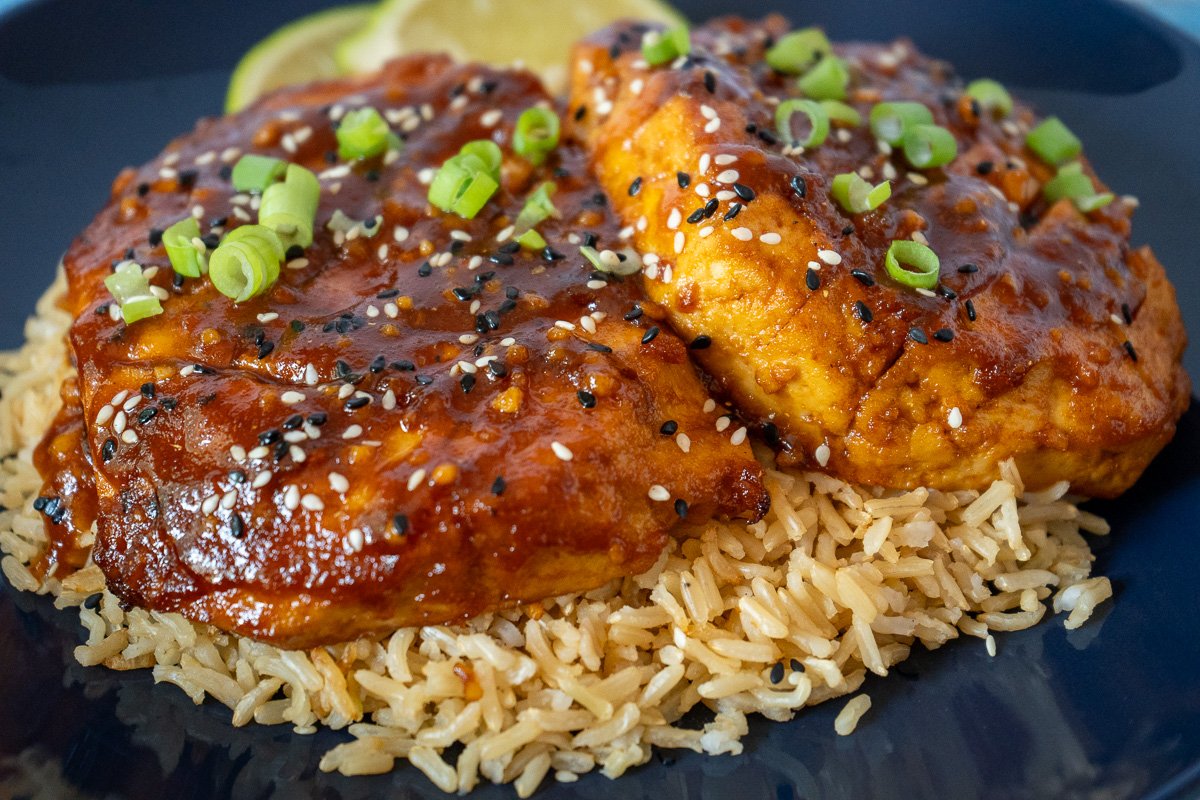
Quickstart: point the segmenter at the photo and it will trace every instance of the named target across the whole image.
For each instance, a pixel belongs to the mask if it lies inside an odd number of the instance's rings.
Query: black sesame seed
[[[450,254],[458,254],[462,250],[466,242],[456,239],[451,242],[449,248]]]
[[[743,207],[740,203],[734,202],[723,217],[725,221],[733,220],[739,213]]]
[[[352,369],[348,363],[340,359],[335,361],[335,373],[339,378],[343,378],[349,375],[352,371]]]
[[[709,218],[717,211],[719,204],[718,200],[716,198],[712,198],[707,202],[703,208],[703,213],[705,218]]]
[[[710,71],[705,71],[704,76],[704,84],[706,89],[710,94],[715,92],[716,84],[715,75]]]
[[[964,305],[969,321],[974,322],[977,316],[975,308],[971,300],[967,300]]]
[[[407,533],[409,526],[409,520],[405,514],[400,513],[394,516],[392,522],[394,530],[397,534],[402,536]]]
[[[323,324],[322,331],[326,333],[332,332],[336,326],[336,322],[332,321]]]
[[[503,266],[512,266],[515,262],[513,256],[507,253],[498,252],[491,255],[488,260],[493,263]]]
[[[179,172],[177,179],[180,187],[187,189],[194,187],[198,177],[198,171],[194,169],[186,169]]]
[[[95,310],[95,315],[100,316],[107,315],[110,305],[109,303],[105,303],[98,306]]]
[[[102,444],[101,453],[102,461],[106,463],[111,460],[115,455],[117,443],[115,439],[110,437]]]
[[[733,185],[733,189],[737,196],[747,203],[753,201],[757,194],[748,186],[739,182],[735,182]]]
[[[595,407],[596,403],[596,399],[593,394],[584,390],[579,390],[576,394],[579,403],[585,408],[590,409]]]
[[[174,410],[177,405],[177,400],[172,397],[167,397],[160,400],[159,404],[162,409],[169,412]]]
[[[805,670],[802,664],[798,659],[792,658],[789,663],[790,669],[794,672],[801,672]]]
[[[587,345],[588,349],[603,353],[612,353],[613,351],[611,347],[595,342],[589,342]]]
[[[783,663],[779,662],[772,667],[769,678],[772,684],[778,684],[783,680],[785,669]]]
[[[628,189],[628,194],[632,197],[637,195],[642,188],[643,180],[641,175],[633,180]]]
[[[393,298],[399,295],[400,290],[396,288],[385,290],[376,294],[377,299],[382,299],[384,300]]]
[[[54,517],[62,507],[62,500],[57,497],[48,497],[42,509],[41,510],[48,516]]]
[[[259,434],[257,438],[260,445],[266,446],[280,441],[282,437],[281,432],[277,429],[271,429]]]
[[[245,483],[247,479],[246,474],[240,470],[234,470],[229,473],[229,477],[232,482],[238,484]]]
[[[143,398],[148,399],[154,399],[156,395],[156,389],[153,382],[146,382],[140,386],[140,393]]]
[[[675,513],[682,519],[686,519],[688,512],[688,505],[686,501],[681,498],[675,500],[674,505]]]
[[[506,314],[516,309],[518,304],[513,300],[506,300],[498,307],[498,312],[501,314]]]
[[[597,243],[597,238],[595,234],[590,232],[585,232],[583,239],[583,246],[588,247],[595,247]]]
[[[184,284],[186,280],[185,276],[179,273],[173,273],[172,278],[172,286],[176,289],[180,289]]]
[[[1126,324],[1132,324],[1132,314],[1131,309],[1128,303],[1122,303],[1121,308],[1122,316]]]
[[[299,428],[303,425],[304,417],[300,414],[293,414],[284,421],[281,426],[283,430],[294,430]]]
[[[201,237],[201,241],[207,249],[214,249],[218,247],[220,243],[220,235],[211,232]]]
[[[33,505],[34,510],[40,512],[44,511],[51,498],[39,496],[34,500]]]
[[[452,294],[460,301],[468,301],[474,298],[474,291],[470,288],[456,287],[452,290]]]
[[[292,260],[303,257],[304,253],[304,248],[297,244],[293,244],[285,251],[285,260],[291,261]]]
[[[151,421],[158,413],[158,408],[154,406],[148,406],[140,411],[137,417],[139,424],[145,425]]]
[[[346,319],[339,319],[334,324],[334,328],[338,333],[343,334],[347,333],[351,327],[351,321]]]
[[[416,375],[414,379],[418,385],[427,386],[432,384],[434,380],[431,376],[423,375]]]
[[[807,188],[806,183],[802,176],[796,175],[790,180],[790,185],[794,192],[801,198],[805,198],[807,193]]]
[[[780,438],[778,428],[773,422],[768,421],[761,424],[761,432],[768,445],[774,448],[780,446]]]
[[[498,252],[512,255],[518,252],[521,246],[519,242],[513,241],[509,241],[504,243],[498,248]],[[490,272],[485,274],[495,275],[495,272]]]
[[[136,191],[139,197],[144,197],[149,193],[151,186],[147,183],[140,183],[137,187]]]
[[[971,263],[961,265],[958,269],[958,272],[964,274],[969,274],[978,272],[978,265]]]
[[[817,271],[809,267],[806,272],[805,281],[807,288],[812,291],[817,291],[820,287],[821,284],[819,275]]]
[[[235,513],[231,515],[230,522],[230,531],[232,536],[239,539],[243,537],[245,533],[244,526],[244,522],[242,518],[239,514]]]
[[[923,345],[928,345],[928,339],[924,331],[917,327],[911,327],[908,333],[909,337],[914,341]]]
[[[697,336],[689,343],[688,348],[694,350],[701,350],[709,348],[711,346],[712,340],[710,336],[702,334]]]
[[[399,371],[412,371],[415,369],[415,365],[412,361],[406,360],[398,360],[392,362],[390,365],[392,369]]]
[[[274,447],[274,451],[273,456],[275,461],[282,461],[289,453],[290,446],[288,442],[284,441],[279,441]]]
[[[476,377],[472,374],[464,374],[460,379],[460,385],[463,392],[468,393],[473,389],[476,383]]]
[[[677,172],[677,181],[679,188],[686,189],[690,184],[691,179],[688,173],[680,171],[681,172]]]
[[[549,246],[546,246],[542,252],[542,259],[548,262],[552,262],[560,260],[566,257],[561,253]]]
[[[354,396],[346,400],[344,404],[345,411],[351,411],[360,409],[366,406],[370,403],[370,397]]]
[[[957,293],[947,287],[939,284],[935,289],[935,293],[943,297],[948,300],[953,300],[958,297]]]
[[[641,344],[648,344],[654,340],[658,335],[660,331],[659,326],[651,326],[641,338]]]
[[[275,346],[274,342],[265,341],[258,347],[257,358],[261,360],[270,354],[274,350]]]
[[[986,176],[992,172],[994,168],[994,163],[989,160],[985,161],[982,161],[977,164],[975,169],[978,174],[982,176]]]
[[[498,476],[493,483],[491,489],[492,493],[498,496],[503,494],[506,488],[506,482],[502,476]]]
[[[1130,341],[1126,340],[1122,345],[1128,355],[1134,362],[1138,362],[1138,356],[1134,347]]]
[[[318,427],[326,423],[328,418],[326,412],[313,412],[308,416],[307,421],[310,424]]]
[[[386,360],[383,355],[379,355],[370,363],[369,368],[370,372],[375,373],[381,372],[386,367]]]
[[[692,212],[686,219],[687,222],[691,224],[696,224],[705,218],[704,208],[702,207]]]
[[[640,318],[644,314],[644,310],[639,305],[635,305],[632,309],[623,316],[623,319],[627,321],[634,321]]]
[[[163,232],[163,230],[155,228],[151,228],[148,235],[149,244],[153,247],[157,247],[161,243]]]
[[[663,435],[670,436],[675,434],[678,430],[678,423],[673,420],[666,420],[660,427],[660,433]]]
[[[102,595],[100,593],[96,593],[87,597],[83,603],[83,607],[93,610],[97,609],[100,604]]]
[[[513,286],[508,286],[505,290],[505,295],[508,299],[515,300],[519,297],[520,291],[517,287]]]
[[[432,267],[430,263],[426,261],[419,266],[417,273],[419,277],[428,277],[432,272]]]
[[[215,374],[215,371],[201,364],[193,364],[192,367],[193,373],[199,375],[210,375]]]
[[[573,117],[576,122],[581,121],[584,117],[587,111],[586,106],[582,105],[575,110]]]
[[[854,305],[855,309],[859,317],[863,323],[870,323],[873,319],[873,313],[865,303],[860,300],[855,300]]]
[[[506,365],[502,362],[498,360],[492,360],[488,362],[487,369],[494,377],[498,378],[505,377],[508,373]]]
[[[590,201],[591,204],[601,207],[605,207],[607,204],[607,196],[601,192],[596,192],[591,196]]]
[[[855,233],[855,229],[852,225],[848,225],[842,228],[841,233],[843,237],[851,236]]]
[[[945,328],[941,328],[933,334],[934,338],[942,342],[948,342],[952,341],[954,337],[954,333],[951,329]]]
[[[218,176],[223,180],[227,181],[231,179],[233,169],[231,165],[225,164],[227,165],[222,165],[218,172]]]
[[[855,269],[851,271],[851,275],[863,285],[867,287],[872,287],[876,284],[874,278],[863,270]]]

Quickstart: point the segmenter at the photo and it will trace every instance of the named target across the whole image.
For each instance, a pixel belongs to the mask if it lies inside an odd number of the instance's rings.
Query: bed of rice
[[[325,753],[319,768],[351,775],[386,772],[405,758],[444,791],[469,791],[482,780],[512,784],[526,798],[548,777],[569,782],[594,769],[614,778],[651,758],[652,747],[690,749],[711,754],[740,753],[751,712],[786,721],[801,707],[857,692],[868,671],[884,676],[918,642],[933,649],[962,634],[980,638],[994,654],[992,631],[1022,630],[1041,621],[1049,604],[1075,629],[1113,592],[1107,578],[1089,578],[1093,557],[1081,533],[1107,534],[1105,521],[1076,507],[1064,483],[1038,493],[1026,492],[1011,463],[985,493],[920,490],[899,493],[854,486],[821,474],[767,470],[772,512],[757,524],[711,522],[675,542],[650,572],[583,594],[550,599],[536,606],[481,616],[465,625],[401,629],[380,640],[360,640],[301,652],[282,650],[168,614],[121,608],[95,565],[39,582],[26,568],[47,546],[41,515],[31,507],[41,484],[30,455],[59,406],[59,382],[70,369],[63,337],[71,319],[53,304],[64,286],[60,276],[27,324],[25,347],[0,356],[0,503],[0,545],[4,575],[17,589],[53,595],[58,608],[76,608],[88,639],[74,651],[79,663],[120,669],[151,668],[156,681],[175,684],[198,704],[209,696],[232,709],[232,724],[288,724],[304,734],[319,724],[350,731],[354,739]],[[850,733],[871,704],[861,693],[845,704],[834,725],[838,734]],[[684,713],[701,704],[711,710],[701,728],[678,725]],[[82,603],[99,592],[101,601],[93,610]]]

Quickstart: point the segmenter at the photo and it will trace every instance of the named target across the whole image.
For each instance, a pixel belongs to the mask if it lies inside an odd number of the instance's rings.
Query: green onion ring
[[[1026,146],[1045,162],[1056,166],[1078,156],[1082,150],[1082,144],[1069,128],[1056,117],[1049,117],[1026,135]]]
[[[832,47],[824,32],[820,28],[811,27],[789,33],[780,38],[765,54],[765,60],[770,67],[780,73],[798,75],[832,52]]]
[[[797,80],[797,85],[804,95],[815,100],[845,100],[850,78],[848,66],[844,60],[829,54]]]
[[[198,221],[191,216],[169,226],[162,234],[162,242],[174,271],[182,276],[194,278],[199,277],[207,271],[207,264],[203,244],[199,248],[195,245],[201,235]]]
[[[382,153],[388,148],[390,129],[387,122],[374,107],[365,106],[348,111],[341,119],[336,131],[339,158],[347,160],[371,158]]]
[[[312,172],[296,164],[288,164],[284,182],[273,184],[264,190],[259,209],[259,223],[274,230],[286,248],[296,244],[305,249],[312,244],[314,223],[320,192],[320,183]]]
[[[831,193],[844,210],[852,214],[860,214],[876,209],[891,196],[891,183],[886,181],[874,186],[854,172],[836,175],[831,184]]]
[[[893,146],[899,145],[907,129],[913,125],[933,123],[933,115],[929,108],[922,104],[915,102],[901,101],[897,102],[883,102],[875,105],[869,115],[869,123],[873,134],[879,139]]]
[[[944,166],[952,162],[957,155],[957,141],[951,132],[939,126],[923,124],[910,126],[903,135],[902,144],[906,159],[917,169],[929,169]]]
[[[965,94],[977,102],[982,109],[992,112],[1001,117],[1007,117],[1013,111],[1013,102],[1012,98],[1003,85],[996,81],[984,78],[972,81],[965,89]]]
[[[539,107],[532,107],[524,111],[519,117],[515,126],[512,139],[514,151],[536,166],[540,166],[559,143],[560,125],[558,116],[552,111]]]
[[[940,260],[934,251],[921,243],[909,240],[895,240],[890,245],[885,257],[885,266],[889,275],[900,284],[912,288],[932,289],[939,282]]]
[[[828,114],[818,101],[813,100],[793,99],[780,103],[776,110],[775,119],[778,132],[785,141],[795,143],[805,147],[819,147],[828,137],[830,126]],[[812,129],[806,138],[797,141],[792,128],[792,118],[797,113],[806,115]]]

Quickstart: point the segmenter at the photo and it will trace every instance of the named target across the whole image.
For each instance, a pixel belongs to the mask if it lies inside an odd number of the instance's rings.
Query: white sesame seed
[[[634,226],[624,226],[618,233],[618,238],[622,240],[628,240],[634,235],[635,231]]]
[[[817,462],[821,467],[825,467],[828,463],[831,453],[830,449],[827,444],[823,443],[817,447],[814,453],[814,456]]]
[[[458,339],[461,344],[468,345],[474,344],[478,341],[479,337],[477,334],[466,334],[458,336]]]
[[[704,130],[707,133],[715,133],[720,127],[722,121],[718,118],[713,119],[705,125]]]
[[[408,491],[413,491],[421,485],[424,481],[426,476],[426,471],[422,468],[420,468],[411,474],[407,484]]]
[[[377,252],[377,256],[380,261],[385,261],[388,256],[388,243],[383,243],[379,245]]]
[[[678,254],[682,253],[685,245],[685,234],[681,231],[676,231],[674,238],[674,252]]]
[[[310,511],[320,511],[324,509],[324,504],[320,497],[311,493],[307,493],[301,498],[300,502],[301,506]]]
[[[504,347],[509,347],[513,346],[516,342],[515,338],[511,337],[506,337],[500,341],[500,345]]]
[[[427,167],[419,171],[417,175],[419,182],[424,185],[431,183],[436,171],[432,168]]]
[[[384,312],[387,317],[394,319],[398,317],[399,309],[398,305],[393,302],[387,302],[384,307]]]
[[[729,184],[735,183],[739,179],[740,175],[738,171],[733,169],[727,169],[718,174],[715,180],[720,183]]]
[[[955,429],[960,428],[963,423],[963,417],[959,407],[953,407],[949,413],[947,422],[950,428]]]
[[[710,106],[706,104],[702,104],[700,108],[701,115],[710,120],[717,117],[717,112]]]
[[[313,364],[308,363],[305,368],[305,383],[311,386],[316,385],[319,381],[319,377]]]
[[[196,157],[194,161],[195,164],[201,166],[207,165],[211,163],[215,160],[217,155],[215,151],[208,151]]]
[[[355,390],[353,384],[345,383],[339,388],[338,395],[338,399],[343,400],[353,394]]]
[[[284,404],[291,405],[303,402],[306,398],[304,394],[296,391],[287,391],[282,394],[280,398]]]
[[[463,372],[470,374],[475,374],[477,370],[476,366],[471,363],[463,361],[459,361],[455,366],[459,368]]]
[[[365,543],[363,532],[358,528],[352,528],[347,533],[347,545],[353,553],[361,551]]]
[[[270,452],[269,447],[260,445],[251,450],[246,456],[250,459],[262,459],[268,456]]]
[[[238,463],[242,463],[246,460],[247,456],[246,450],[242,446],[234,444],[230,448],[230,455],[233,460]]]
[[[201,504],[201,510],[204,515],[211,515],[216,509],[221,499],[217,495],[213,494],[206,497]]]
[[[362,435],[363,430],[360,424],[352,424],[343,432],[342,437],[344,439],[352,439]]]
[[[705,238],[712,234],[715,230],[713,226],[709,225],[710,226],[705,226],[699,230],[698,234],[700,238]]]
[[[1121,317],[1114,313],[1110,315],[1110,321],[1117,325],[1123,325],[1124,321]]]
[[[174,180],[178,175],[178,171],[169,167],[164,167],[159,169],[159,176],[165,180]]]
[[[747,438],[747,431],[746,427],[742,426],[735,431],[730,438],[730,443],[736,446],[744,443]]]
[[[612,111],[614,106],[611,100],[606,99],[595,105],[595,111],[597,115],[602,117],[609,115]]]
[[[110,404],[115,407],[120,406],[129,395],[129,390],[123,390],[118,393],[110,400]]]
[[[515,231],[515,225],[509,225],[498,232],[495,238],[496,242],[504,242],[511,238]]]
[[[753,237],[752,231],[743,226],[732,229],[730,232],[733,237],[741,241],[750,241]]]
[[[669,491],[662,485],[655,484],[651,486],[648,492],[648,498],[657,502],[664,502],[669,500],[671,496]]]
[[[300,505],[300,494],[297,486],[293,485],[288,485],[284,491],[284,506],[289,510],[294,510]]]
[[[396,397],[394,391],[389,388],[384,394],[381,400],[381,405],[384,410],[393,410],[396,406]]]
[[[309,438],[303,430],[293,430],[283,434],[283,440],[291,444],[294,444],[305,441]]]
[[[247,222],[251,220],[252,218],[250,214],[240,207],[234,206],[232,210],[234,216],[238,218],[240,221]]]
[[[679,433],[676,437],[676,443],[683,453],[690,453],[691,439],[684,433]]]
[[[124,411],[118,411],[115,416],[112,427],[114,432],[119,435],[125,430],[127,419]]]
[[[311,441],[320,437],[320,428],[307,422],[305,422],[302,429]]]
[[[99,427],[104,425],[113,417],[114,411],[113,407],[109,405],[105,405],[100,409],[95,418],[95,425]]]
[[[306,268],[309,264],[309,260],[306,258],[297,258],[291,260],[286,263],[286,267],[291,270],[297,270]]]
[[[503,112],[499,109],[493,109],[484,113],[480,118],[480,123],[485,127],[493,127],[499,123],[503,116]]]
[[[723,432],[730,426],[732,419],[727,416],[721,416],[716,421],[715,425],[718,432]]]
[[[997,652],[997,647],[995,637],[989,633],[985,640],[985,645],[986,651],[990,657],[995,657]]]
[[[138,436],[133,429],[126,429],[121,435],[121,440],[128,444],[135,444],[138,440]]]
[[[724,189],[717,192],[714,196],[719,202],[724,202],[732,200],[737,196],[735,192],[725,189]]]
[[[331,488],[338,493],[344,493],[348,491],[349,487],[349,481],[342,474],[335,472],[330,472],[328,478]]]
[[[557,441],[552,441],[551,448],[555,456],[562,461],[571,461],[573,458],[573,453],[569,448]]]
[[[168,299],[170,295],[164,288],[157,286],[150,286],[150,290],[153,295],[162,302]]]
[[[606,288],[608,285],[607,281],[593,279],[595,280],[589,280],[586,284],[587,288],[594,290],[598,290]]]
[[[737,161],[737,156],[730,154],[717,154],[714,159],[714,163],[720,166],[725,166],[733,163]]]
[[[759,239],[763,244],[774,245],[780,244],[782,240],[780,234],[776,232],[769,232],[761,235]]]
[[[644,87],[644,80],[640,78],[635,78],[629,85],[631,93],[636,96],[640,95]]]
[[[231,510],[237,501],[237,491],[232,489],[225,492],[220,499],[220,507],[225,510]]]
[[[695,188],[695,193],[700,196],[706,198],[710,196],[711,190],[707,183],[698,183]]]
[[[937,295],[931,290],[927,289],[923,287],[915,287],[914,290],[919,294],[925,297],[933,298]]]
[[[711,155],[707,153],[703,153],[698,161],[699,173],[703,174],[707,172],[711,163]]]
[[[589,334],[595,334],[597,331],[596,322],[589,316],[583,316],[580,319],[579,325]]]
[[[833,266],[839,265],[842,261],[841,255],[834,251],[822,249],[817,253],[819,259],[826,264]]]
[[[909,172],[906,176],[909,181],[919,186],[926,186],[929,182],[928,178],[922,174],[914,172]]]
[[[859,168],[858,173],[864,180],[872,180],[875,175],[873,168],[867,164]]]
[[[380,314],[379,308],[372,304],[367,307],[366,311],[366,315],[370,318],[377,318]]]
[[[682,216],[678,208],[673,208],[668,216],[667,223],[666,222],[668,229],[674,230],[678,228],[682,220]]]
[[[716,402],[711,397],[704,402],[703,409],[704,413],[712,413],[716,408]]]
[[[266,470],[257,474],[252,481],[251,486],[256,489],[261,488],[271,481],[270,480],[273,476],[273,472]]]
[[[573,323],[563,320],[558,320],[554,323],[555,326],[564,330],[571,331],[575,330],[575,326]]]
[[[923,245],[928,245],[928,240],[924,233],[920,230],[916,230],[911,233],[910,238],[915,241]]]
[[[279,317],[278,313],[274,312],[258,313],[257,318],[260,323],[268,323],[277,320]]]
[[[648,224],[648,220],[646,216],[640,216],[635,224],[635,227],[638,232],[644,232],[647,228]]]

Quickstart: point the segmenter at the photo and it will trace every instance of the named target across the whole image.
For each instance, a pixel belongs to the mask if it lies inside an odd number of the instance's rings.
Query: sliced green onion
[[[515,241],[525,249],[534,250],[541,250],[547,246],[546,240],[535,229],[530,229],[516,237]]]
[[[978,79],[968,84],[965,90],[966,94],[978,103],[981,108],[992,112],[1006,118],[1013,110],[1013,100],[1002,84],[990,79]]]
[[[844,125],[850,127],[856,127],[862,124],[862,115],[856,108],[838,100],[823,100],[820,104],[832,123]]]
[[[1114,197],[1111,193],[1096,193],[1092,180],[1084,173],[1081,162],[1073,162],[1060,168],[1057,175],[1043,186],[1043,196],[1049,204],[1064,198],[1069,198],[1082,213],[1089,213],[1107,205],[1113,201]]]
[[[295,245],[305,248],[312,244],[314,223],[320,192],[320,183],[312,172],[296,164],[289,164],[283,182],[270,185],[263,192],[259,211],[259,223],[273,230],[287,247]]]
[[[428,193],[428,199],[431,204],[440,209],[447,212],[451,211],[455,201],[470,182],[472,173],[461,157],[455,156],[444,162],[435,175],[430,185]],[[477,168],[483,170],[481,165]]]
[[[901,101],[899,102],[884,102],[876,104],[869,115],[870,128],[875,136],[893,146],[900,144],[907,129],[913,125],[933,124],[933,115],[929,108],[920,103]]]
[[[800,74],[821,59],[832,52],[832,47],[824,32],[818,28],[812,27],[788,33],[765,53],[765,59],[769,66],[778,72],[796,75]]]
[[[1056,117],[1049,117],[1027,134],[1026,144],[1040,159],[1052,165],[1058,165],[1079,155],[1082,150],[1082,142]]]
[[[957,155],[957,143],[952,133],[946,129],[935,125],[913,125],[905,133],[902,140],[905,157],[915,168],[924,169],[940,167],[952,162]]]
[[[668,63],[680,56],[687,55],[690,51],[690,38],[689,29],[685,24],[660,32],[649,32],[643,40],[642,47],[643,58],[651,66],[656,66]]]
[[[831,193],[844,210],[853,214],[864,213],[876,209],[891,196],[891,183],[886,181],[874,186],[854,172],[836,175],[831,183]]]
[[[141,266],[132,261],[124,261],[117,265],[113,273],[104,279],[104,283],[120,307],[123,321],[128,325],[142,319],[162,313],[161,303],[151,290],[148,280],[143,273]]]
[[[390,130],[387,122],[375,108],[366,106],[348,111],[342,118],[336,132],[339,157],[346,160],[370,158],[381,154],[388,148]]]
[[[896,240],[891,243],[885,257],[885,264],[888,274],[900,284],[913,288],[932,289],[938,282],[940,270],[940,260],[934,251],[921,243],[909,240]]]
[[[536,166],[540,166],[545,160],[547,155],[557,146],[559,140],[560,124],[557,114],[545,108],[535,107],[524,110],[518,119],[514,131],[512,141],[514,151]]]
[[[830,127],[829,116],[820,103],[814,100],[791,99],[777,105],[775,117],[777,129],[781,137],[788,142],[794,142],[805,147],[815,147],[821,145],[828,136]],[[798,140],[793,130],[793,117],[797,114],[802,114],[807,117],[811,129],[807,137]]]
[[[472,157],[479,160],[488,174],[499,184],[500,173],[503,157],[501,149],[495,142],[485,139],[469,141],[460,150],[460,155],[466,157]]]
[[[244,225],[230,232],[212,254],[210,260],[210,278],[215,288],[226,296],[240,303],[265,291],[279,275],[280,263],[284,254],[283,244],[273,230],[263,225]]]
[[[796,82],[798,86],[807,97],[817,100],[845,100],[850,75],[846,62],[840,58],[831,55],[822,59]]]
[[[485,172],[477,172],[469,181],[455,200],[450,210],[464,219],[470,219],[474,218],[500,186],[492,176]]]
[[[595,269],[602,272],[625,276],[631,275],[640,271],[642,265],[639,258],[631,250],[620,253],[611,250],[597,251],[594,247],[588,246],[580,247],[580,252],[592,265]]]
[[[207,271],[207,264],[203,245],[196,246],[200,236],[199,222],[191,216],[169,226],[162,234],[162,242],[174,271],[186,277],[199,277]]]
[[[489,140],[474,140],[464,145],[456,156],[447,159],[439,169],[430,185],[428,199],[431,204],[444,211],[454,213],[465,218],[473,218],[499,187],[500,171],[503,156],[499,147]]]
[[[276,158],[251,154],[242,156],[234,166],[231,176],[232,184],[237,191],[261,193],[269,186],[284,176],[288,163]]]
[[[556,216],[558,212],[551,200],[551,196],[556,190],[556,185],[548,181],[538,186],[527,198],[514,224],[515,231],[522,232],[529,230],[551,216]]]

